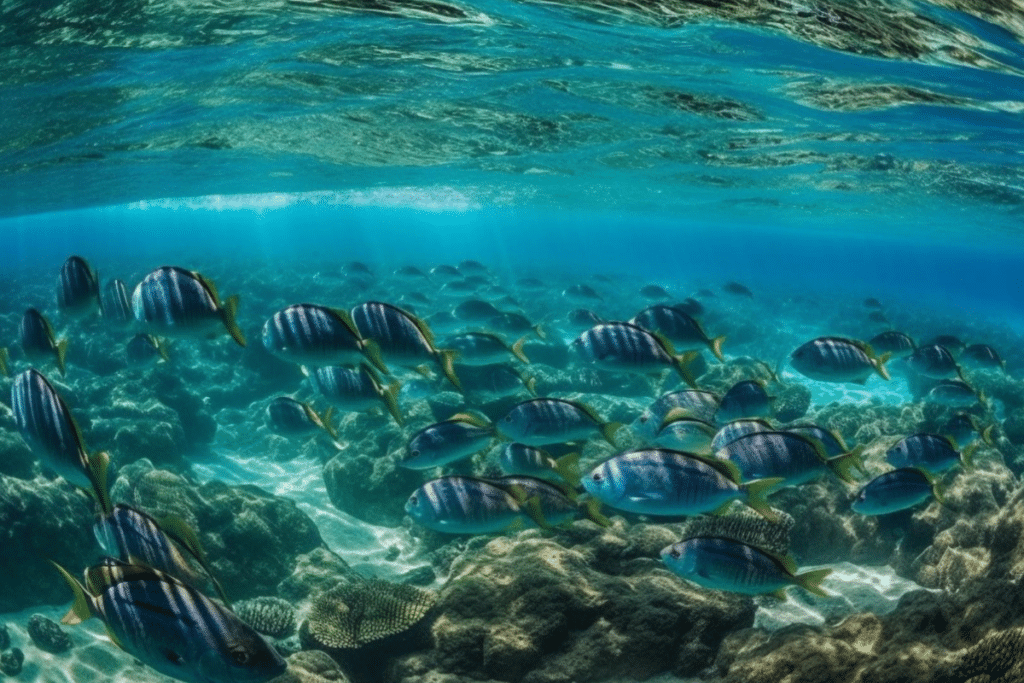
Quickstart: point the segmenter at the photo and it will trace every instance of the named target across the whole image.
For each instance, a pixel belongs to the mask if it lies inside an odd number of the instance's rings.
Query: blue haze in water
[[[172,264],[212,273],[222,294],[241,294],[241,318],[250,346],[260,344],[259,328],[277,307],[304,300],[348,308],[372,297],[394,302],[416,290],[434,300],[417,308],[425,318],[456,303],[436,296],[441,282],[411,283],[387,276],[398,267],[481,261],[532,317],[573,338],[564,314],[583,305],[609,317],[626,318],[650,303],[636,294],[643,284],[661,284],[677,301],[696,294],[725,342],[727,360],[755,356],[775,366],[801,342],[828,333],[867,339],[892,325],[920,340],[943,333],[998,347],[1014,380],[1024,376],[1024,22],[1019,7],[964,0],[720,2],[358,0],[123,2],[17,0],[0,4],[0,278],[6,293],[0,308],[0,346],[11,347],[15,373],[29,367],[17,353],[17,322],[27,306],[39,306],[72,341],[67,384],[75,390],[76,354],[94,336],[119,354],[124,335],[59,320],[51,289],[64,258],[86,256],[103,279],[124,278],[129,290],[152,268]],[[231,441],[248,430],[266,437],[262,415],[267,397],[214,414],[218,438],[194,458],[196,478],[255,483],[299,501],[330,545],[360,572],[394,578],[429,561],[406,526],[357,519],[326,501],[318,461],[305,458],[263,467],[260,449]],[[812,387],[810,417],[833,401],[896,405],[918,401],[902,374],[861,387],[811,382],[783,365],[784,380]],[[214,374],[235,349],[225,339],[176,342],[177,361]],[[18,629],[36,608],[7,616],[29,657],[25,677],[46,681],[71,680],[67,664],[31,647]],[[365,261],[381,276],[375,288],[324,301],[318,282],[341,282],[344,263]],[[613,393],[601,406],[628,424],[655,397]],[[591,283],[606,297],[594,305],[566,301],[561,292],[574,283]],[[758,626],[803,620],[799,598],[793,612],[760,610]],[[512,285],[522,276],[538,277],[547,289],[524,294]],[[890,321],[869,321],[866,297],[880,300]],[[741,282],[755,294],[751,301],[722,292],[727,281]],[[438,417],[421,406],[406,436]],[[996,400],[989,417],[1003,426],[1012,408]],[[878,561],[886,581],[915,583]],[[812,602],[807,610],[819,624],[831,609]],[[284,390],[317,399],[298,378]],[[384,545],[402,547],[401,559],[385,558]],[[853,604],[848,611],[874,609],[882,599]],[[275,289],[300,294],[275,302]],[[298,491],[290,465],[303,469]]]

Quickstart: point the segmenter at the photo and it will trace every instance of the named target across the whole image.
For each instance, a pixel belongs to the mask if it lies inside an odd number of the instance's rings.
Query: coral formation
[[[232,608],[237,616],[260,633],[278,639],[288,638],[295,630],[296,624],[295,608],[288,601],[272,596],[263,596],[235,603]]]

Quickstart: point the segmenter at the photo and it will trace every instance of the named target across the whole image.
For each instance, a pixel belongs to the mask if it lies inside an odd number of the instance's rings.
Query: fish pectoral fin
[[[768,594],[775,598],[781,602],[786,602],[788,599],[787,592],[783,589],[779,589]]]

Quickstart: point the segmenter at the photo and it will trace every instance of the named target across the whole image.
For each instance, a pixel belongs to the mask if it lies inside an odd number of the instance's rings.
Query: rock
[[[22,650],[18,648],[13,648],[8,652],[3,652],[0,656],[0,673],[10,677],[16,677],[21,673],[24,661],[24,654]]]
[[[47,560],[52,560],[77,572],[95,557],[96,549],[91,529],[94,518],[90,498],[61,479],[49,481],[40,478],[28,481],[0,475],[0,548],[0,573],[5,577],[0,587],[0,613],[20,610],[43,603],[56,604],[68,602],[71,594],[65,582]]]
[[[13,419],[13,415],[6,409],[0,407],[0,474],[23,479],[33,479],[35,471],[37,459],[28,445],[21,436]]]
[[[40,614],[33,614],[27,623],[27,630],[28,634],[37,647],[47,652],[59,654],[69,650],[73,644],[71,639],[57,623]]]
[[[9,632],[6,624],[0,624],[0,651],[6,650],[10,647],[11,643]]]
[[[405,515],[404,506],[407,499],[424,481],[423,473],[399,467],[398,462],[405,445],[404,439],[393,439],[385,449],[386,456],[375,450],[366,451],[361,447],[350,447],[330,460],[324,467],[323,473],[326,490],[331,503],[339,510],[370,524],[397,527]]]
[[[399,659],[395,664],[393,680],[420,680],[424,670],[434,676],[450,676],[518,682],[589,681],[620,677],[641,679],[666,670],[682,677],[695,674],[710,664],[725,633],[753,623],[754,608],[751,599],[693,588],[664,569],[652,557],[654,545],[660,549],[672,534],[653,527],[638,529],[643,540],[634,545],[621,522],[602,530],[587,522],[576,522],[567,534],[558,533],[563,542],[586,539],[570,547],[528,531],[512,538],[498,538],[455,559],[448,583],[440,590],[437,619],[431,629],[434,648]]]
[[[804,417],[810,407],[811,401],[811,391],[802,384],[790,383],[779,388],[773,389],[772,393],[776,399],[772,407],[777,420],[783,423],[794,422]]]
[[[341,583],[356,581],[362,579],[342,558],[324,547],[320,547],[304,554],[296,556],[294,569],[291,575],[282,580],[276,592],[283,598],[295,602],[305,599],[312,594],[322,593]]]
[[[288,670],[282,677],[274,679],[274,683],[348,683],[349,679],[334,660],[324,652],[313,650],[295,652],[287,658]]]

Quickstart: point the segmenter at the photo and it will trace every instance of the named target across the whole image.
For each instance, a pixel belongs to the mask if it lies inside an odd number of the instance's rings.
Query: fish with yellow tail
[[[133,291],[131,303],[135,319],[154,334],[173,337],[200,337],[212,334],[225,329],[236,343],[244,347],[247,343],[236,319],[239,297],[235,294],[222,303],[214,283],[198,273],[174,266],[165,266],[148,273]]]

